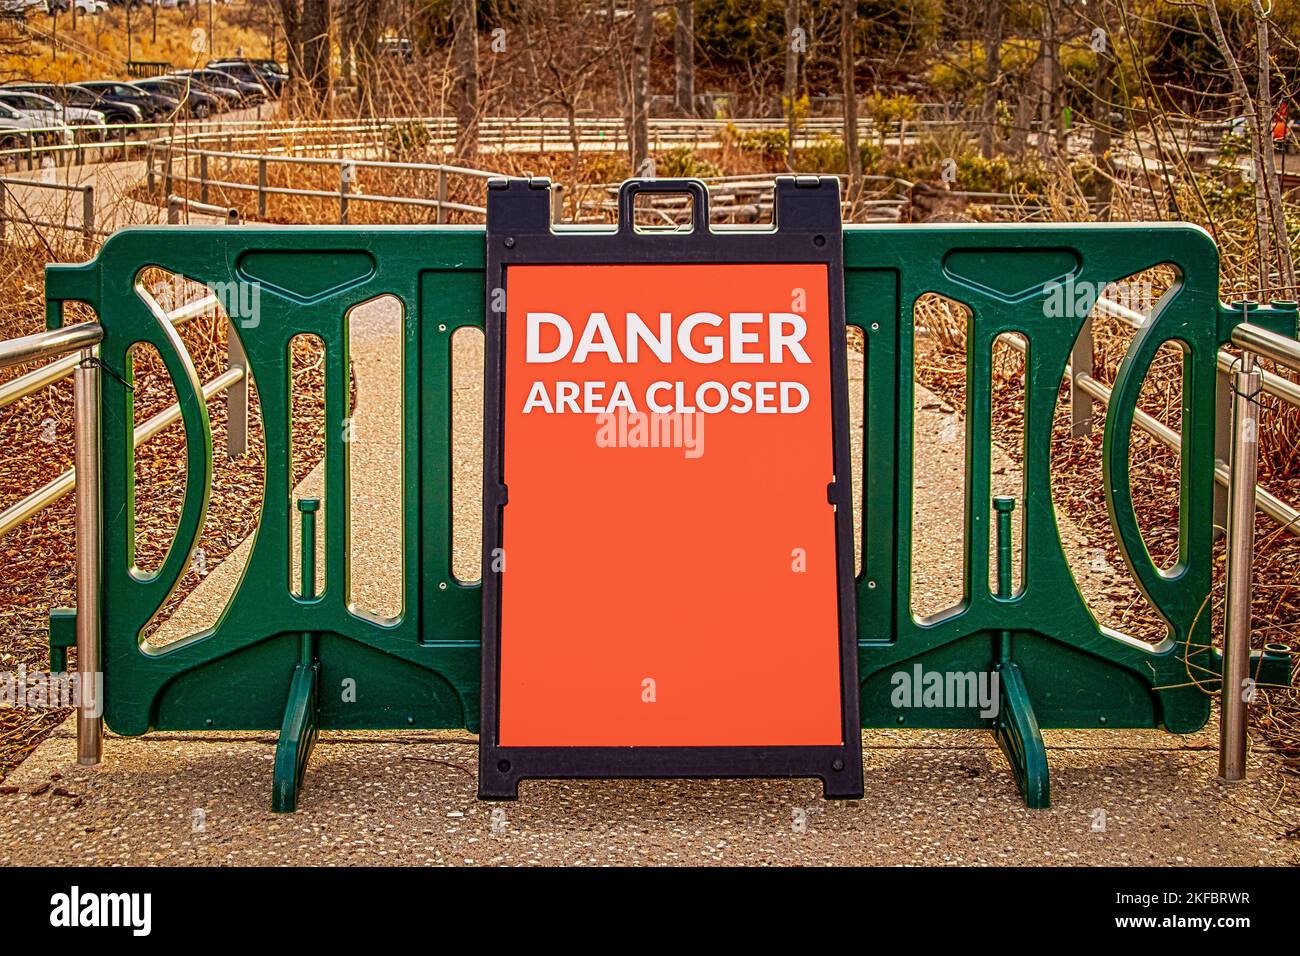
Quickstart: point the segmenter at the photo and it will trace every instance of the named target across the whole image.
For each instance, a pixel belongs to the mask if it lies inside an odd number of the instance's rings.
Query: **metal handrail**
[[[12,222],[18,225],[25,225],[79,232],[84,237],[88,246],[93,237],[108,234],[96,228],[94,186],[90,184],[73,184],[7,177],[0,177],[0,240],[7,238],[7,223]],[[20,217],[8,215],[9,189],[14,186],[51,190],[57,192],[80,193],[82,197],[82,223],[78,226],[34,218],[25,214]]]
[[[26,397],[55,382],[62,380],[72,373],[80,359],[75,355],[70,355],[0,385],[0,408]],[[210,294],[166,313],[173,326],[178,326],[201,314],[208,312],[218,301],[216,297]],[[0,340],[0,355],[6,351],[6,347],[25,340],[17,339],[5,342]],[[81,327],[74,324],[54,331],[61,332]],[[9,363],[20,364],[39,359],[33,358]],[[50,333],[37,333],[44,336]],[[0,367],[4,367],[4,363],[0,362]]]
[[[0,513],[0,536],[4,535],[71,492],[76,487],[76,470],[74,466]],[[178,403],[173,403],[135,428],[133,434],[133,446],[138,447],[181,418],[181,410]],[[202,394],[205,402],[227,390],[244,378],[244,368],[232,367],[221,373],[202,386]]]
[[[1246,323],[1234,327],[1231,337],[1234,344],[1245,350],[1261,355],[1277,363],[1296,371],[1300,371],[1300,342],[1288,339],[1261,327]]]
[[[240,219],[238,209],[234,207],[219,206],[190,199],[184,196],[169,194],[166,199],[167,224],[179,224],[181,211],[211,216],[222,219],[227,225],[238,225]]]
[[[65,496],[75,488],[77,471],[75,465],[0,513],[0,538]],[[134,446],[138,447],[179,419],[181,415],[180,403],[174,403],[144,422],[134,430]],[[201,391],[205,401],[229,389],[244,378],[246,371],[242,366],[232,366],[203,385]],[[73,355],[74,366],[80,371],[86,364],[86,349],[79,355]],[[95,327],[99,337],[95,338],[96,343],[102,337],[102,328],[96,323],[83,323]],[[70,326],[69,329],[77,329],[83,326]]]
[[[85,322],[45,331],[9,340],[0,340],[0,369],[58,356],[93,347],[103,339],[103,327],[94,322]]]
[[[1293,534],[1300,535],[1300,512],[1263,487],[1256,487],[1258,508]],[[1181,437],[1179,433],[1140,408],[1134,408],[1134,423],[1145,432],[1175,452],[1181,453]],[[1113,390],[1086,372],[1075,374],[1071,365],[1066,365],[1062,380],[1074,382],[1075,386],[1105,407],[1109,405]],[[1231,479],[1229,464],[1216,458],[1214,473],[1215,482],[1230,489]],[[1005,336],[1008,343],[1023,354],[1028,346],[1023,337],[1014,332]]]

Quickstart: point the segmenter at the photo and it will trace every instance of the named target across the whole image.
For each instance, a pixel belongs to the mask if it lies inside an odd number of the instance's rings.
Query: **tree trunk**
[[[1111,107],[1114,100],[1113,72],[1115,61],[1110,51],[1097,52],[1097,66],[1093,91],[1092,132],[1092,157],[1094,166],[1098,172],[1096,196],[1101,205],[1101,217],[1105,220],[1111,220],[1111,204],[1113,192],[1114,165],[1109,154],[1111,146]]]
[[[800,7],[800,0],[785,0],[785,20],[786,46],[783,106],[786,118],[787,136],[787,150],[786,161],[787,169],[793,171],[795,167],[795,140],[797,128],[796,102],[798,98],[799,56],[805,49],[805,41],[799,27]]]
[[[459,160],[467,161],[473,158],[478,149],[479,93],[477,49],[477,11],[476,0],[453,0],[452,5],[454,78],[453,95],[457,120],[456,155]]]
[[[1271,67],[1269,22],[1259,0],[1251,0],[1257,29],[1257,88],[1258,104],[1256,112],[1261,126],[1260,142],[1263,148],[1261,168],[1270,219],[1275,239],[1279,282],[1289,300],[1297,290],[1294,262],[1289,241],[1271,128],[1274,114],[1270,71]],[[1261,290],[1261,295],[1270,288],[1266,285]]]
[[[1003,31],[1004,0],[986,0],[985,19],[984,54],[985,61],[983,102],[981,108],[981,125],[980,142],[982,155],[986,158],[992,158],[997,140],[996,124],[997,114],[998,84],[1001,72],[1000,56]]]
[[[1032,64],[1018,88],[1018,97],[1010,136],[1006,145],[1007,150],[1016,155],[1022,155],[1027,148],[1029,134],[1034,121],[1034,114],[1039,105],[1039,99],[1042,86],[1042,71],[1044,66],[1040,44],[1039,58]]]
[[[694,74],[695,70],[694,53],[695,44],[694,23],[694,0],[676,0],[676,24],[674,38],[675,80],[675,108],[681,116],[695,116],[694,95]]]
[[[286,45],[286,60],[291,80],[300,80],[304,77],[301,18],[298,0],[279,0]]]
[[[623,119],[624,127],[623,133],[630,145],[632,139],[630,94],[629,85],[629,70],[616,14],[617,8],[616,0],[606,0],[606,20],[608,27],[607,43],[615,64],[616,86],[620,115]]]
[[[653,0],[635,0],[634,23],[631,104],[631,161],[634,175],[639,175],[643,172],[650,157],[648,125],[649,79],[649,64],[653,43]]]
[[[840,31],[841,69],[843,83],[844,119],[844,144],[848,185],[847,193],[851,203],[856,203],[861,185],[862,167],[858,139],[857,95],[855,77],[854,30],[856,19],[856,0],[841,0]]]
[[[1062,82],[1058,22],[1058,11],[1055,0],[1044,0],[1042,42],[1044,62],[1043,67],[1043,87],[1041,95],[1041,104],[1039,144],[1040,152],[1047,155],[1054,151],[1053,133],[1061,119]]]
[[[310,91],[318,104],[324,104],[329,96],[331,80],[330,0],[303,0],[302,24],[304,72]]]
[[[1264,142],[1267,137],[1263,128],[1265,120],[1257,115],[1256,102],[1247,85],[1239,63],[1226,37],[1215,0],[1206,0],[1206,6],[1216,43],[1228,66],[1234,89],[1242,104],[1243,113],[1252,142],[1252,159],[1255,164],[1254,186],[1256,211],[1255,229],[1258,257],[1258,287],[1261,292],[1270,286],[1271,238],[1269,223],[1267,186],[1262,171]]]

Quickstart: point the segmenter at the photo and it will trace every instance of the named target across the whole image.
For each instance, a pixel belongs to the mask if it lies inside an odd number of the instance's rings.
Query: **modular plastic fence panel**
[[[480,589],[451,574],[451,342],[458,328],[483,326],[485,246],[481,227],[128,229],[112,237],[88,265],[49,267],[50,324],[60,322],[63,300],[84,300],[103,322],[103,655],[106,723],[121,735],[170,730],[289,728],[288,704],[315,710],[315,725],[293,731],[310,738],[316,729],[478,728]],[[1218,254],[1207,233],[1189,225],[849,226],[844,229],[846,319],[865,335],[863,568],[856,584],[863,726],[990,727],[1000,737],[1031,805],[1046,805],[1047,793],[1038,727],[1159,727],[1189,733],[1206,723],[1211,699],[1189,676],[1189,660],[1209,669],[1216,350],[1227,334],[1218,296]],[[1105,425],[1103,468],[1110,517],[1133,576],[1169,627],[1169,637],[1153,646],[1108,631],[1089,613],[1065,555],[1052,502],[1050,464],[1052,423],[1064,370],[1085,316],[1049,316],[1043,306],[1045,283],[1071,281],[1100,287],[1158,265],[1172,265],[1179,278],[1135,337],[1118,373]],[[213,443],[198,377],[178,333],[136,289],[140,272],[151,265],[225,291],[240,283],[256,283],[261,296],[256,323],[232,314],[260,399],[266,446],[265,494],[259,524],[238,588],[213,629],[156,649],[140,636],[185,572],[202,528],[211,486]],[[348,309],[390,293],[403,307],[403,616],[380,624],[350,611],[348,417]],[[966,599],[950,614],[920,623],[911,614],[914,303],[933,292],[968,305],[965,515]],[[134,569],[132,410],[129,350],[138,342],[157,347],[175,384],[186,430],[188,475],[175,543],[155,574]],[[1184,349],[1179,559],[1170,572],[1155,566],[1139,533],[1130,486],[1128,447],[1139,390],[1157,349],[1168,341]],[[295,595],[291,565],[290,340],[307,333],[326,343],[325,589],[319,598]],[[988,588],[991,521],[990,361],[994,339],[1011,331],[1027,339],[1022,587],[1009,599]],[[968,705],[901,710],[891,704],[892,675],[916,667],[939,672],[1000,672],[1002,707],[993,718]],[[305,641],[314,643],[316,664],[303,673]],[[345,680],[355,681],[355,703],[338,692]],[[583,601],[583,581],[573,580],[572,601]],[[289,758],[304,763],[309,741]]]
[[[105,328],[100,358],[111,374],[103,375],[104,635],[105,720],[113,731],[130,735],[154,729],[274,729],[282,726],[290,680],[299,661],[304,632],[319,642],[319,728],[476,727],[478,714],[480,604],[478,587],[458,583],[451,571],[451,339],[457,328],[483,324],[483,232],[470,229],[214,229],[130,229],[113,236],[90,265],[51,270],[50,299],[81,299],[95,307]],[[184,574],[204,521],[211,485],[212,440],[198,376],[174,327],[152,309],[136,288],[139,273],[152,265],[224,292],[234,283],[258,283],[260,306],[256,320],[232,315],[260,400],[266,443],[265,495],[255,538],[238,589],[213,629],[155,649],[140,634]],[[403,614],[395,623],[381,625],[349,610],[349,444],[344,440],[349,380],[347,312],[354,306],[384,294],[396,295],[403,309],[403,539]],[[139,341],[157,346],[176,385],[187,437],[188,478],[175,541],[159,571],[146,577],[133,570],[133,460],[129,349]],[[301,334],[320,336],[325,345],[324,591],[314,599],[294,595],[291,566],[290,341]],[[344,701],[343,681],[355,681],[355,701]]]
[[[1206,232],[1187,225],[1070,226],[931,226],[846,228],[846,295],[848,322],[862,329],[865,340],[864,566],[858,591],[863,726],[980,727],[992,723],[973,706],[900,710],[892,706],[890,679],[898,671],[987,672],[996,641],[1007,631],[1040,727],[1162,727],[1175,732],[1194,732],[1208,719],[1210,698],[1188,673],[1210,677],[1211,616],[1206,605],[1211,583],[1215,374],[1218,345],[1218,254]],[[1048,284],[1099,289],[1160,264],[1174,267],[1178,278],[1133,341],[1118,371],[1106,419],[1102,465],[1107,502],[1120,549],[1140,588],[1169,625],[1169,637],[1153,647],[1106,630],[1091,615],[1067,562],[1053,504],[1050,467],[1053,418],[1070,352],[1089,314],[1051,315],[1044,307]],[[968,306],[965,430],[966,512],[952,521],[965,537],[965,598],[955,612],[919,623],[911,612],[914,305],[926,292],[941,295]],[[1138,528],[1129,481],[1129,445],[1138,395],[1153,357],[1166,341],[1184,348],[1179,559],[1166,573],[1151,559]],[[1022,588],[1010,599],[997,597],[988,586],[991,525],[991,388],[993,343],[1006,332],[1027,339],[1024,422]]]

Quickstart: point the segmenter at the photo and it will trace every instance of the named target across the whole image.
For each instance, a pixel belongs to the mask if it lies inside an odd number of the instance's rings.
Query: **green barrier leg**
[[[993,734],[1010,765],[1025,803],[1030,809],[1042,809],[1050,807],[1050,785],[1049,772],[1043,740],[1020,669],[1014,662],[1007,661],[996,666],[999,677],[999,711],[993,729]]]
[[[307,765],[318,735],[317,684],[318,664],[297,664],[291,682],[284,720],[277,745],[273,779],[272,812],[295,812]]]
[[[1050,778],[1044,743],[1022,673],[1012,659],[1012,635],[1005,631],[998,634],[994,650],[999,683],[999,706],[993,729],[994,737],[1010,765],[1025,804],[1032,810],[1050,807]],[[1011,518],[1015,503],[1013,498],[999,497],[994,500],[997,522],[997,558],[998,598],[1009,599],[1012,595]]]
[[[302,634],[302,659],[295,668],[290,685],[283,722],[277,745],[273,779],[272,812],[294,812],[296,808],[307,766],[319,733],[318,688],[319,665],[315,638],[309,631]],[[318,499],[302,499],[297,504],[302,516],[301,577],[302,596],[306,599],[315,598],[315,514],[319,507]]]

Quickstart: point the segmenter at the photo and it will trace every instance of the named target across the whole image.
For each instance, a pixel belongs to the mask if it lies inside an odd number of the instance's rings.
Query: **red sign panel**
[[[510,496],[502,514],[498,744],[502,747],[702,747],[839,745],[843,735],[835,508],[827,499],[835,474],[828,267],[823,263],[755,264],[509,265],[505,325],[502,477]]]

